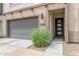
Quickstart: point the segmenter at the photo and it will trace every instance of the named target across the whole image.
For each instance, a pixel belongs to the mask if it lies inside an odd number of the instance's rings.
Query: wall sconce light
[[[5,14],[2,15],[5,16]]]
[[[19,12],[22,13],[21,9]]]
[[[47,8],[49,6],[46,5],[45,7]]]
[[[46,25],[45,18],[44,20],[44,16],[41,12],[40,19],[41,17],[40,24],[40,25],[44,25],[42,26]]]
[[[44,19],[44,17],[42,13],[41,15],[41,19]]]
[[[33,9],[34,8],[29,9],[32,11]]]
[[[13,15],[13,13],[10,14]]]

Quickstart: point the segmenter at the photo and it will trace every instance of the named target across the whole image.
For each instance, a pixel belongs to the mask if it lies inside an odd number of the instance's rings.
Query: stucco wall
[[[33,8],[32,10],[30,9],[24,10],[20,12],[19,11],[17,12],[5,14],[3,22],[4,23],[3,26],[3,30],[5,38],[7,35],[7,28],[8,28],[7,24],[7,20],[16,20],[20,18],[25,18],[38,16],[38,21],[39,25],[38,23],[39,27],[41,27],[42,20],[44,20],[44,21],[47,25],[46,21],[47,23],[47,17],[46,19],[47,15],[46,12],[47,14],[47,10],[45,6],[40,6],[42,7]],[[41,19],[41,14],[43,14],[44,18],[45,19]]]
[[[31,9],[29,8],[25,10],[20,10],[22,11],[17,10],[15,13],[15,11],[7,13],[8,14],[4,13],[3,27],[3,31],[5,38],[7,36],[8,30],[7,32],[8,27],[7,24],[8,26],[7,21],[8,20],[17,20],[15,19],[19,20],[19,18],[26,18],[31,17],[38,16],[38,19],[39,27],[43,27],[44,29],[44,27],[48,29],[49,29],[49,25],[48,27],[49,23],[49,17],[50,19],[49,15],[50,17],[49,12],[49,11],[54,10],[65,8],[65,4],[64,3],[60,4],[48,4],[43,6],[35,7]],[[41,14],[43,14],[43,19],[41,19]],[[44,23],[44,25],[41,24]],[[62,14],[61,13],[61,15],[62,15]],[[58,17],[59,17],[59,16],[58,15]]]
[[[72,42],[79,42],[79,4],[77,3],[72,3],[68,5],[69,10],[68,14],[69,12],[69,19],[68,17],[69,22],[69,26],[68,24],[69,28],[69,41]]]
[[[4,7],[3,10],[4,13],[16,10],[23,8],[26,8],[36,5],[41,3],[13,3],[13,5],[11,5],[8,3],[4,3],[3,6]]]

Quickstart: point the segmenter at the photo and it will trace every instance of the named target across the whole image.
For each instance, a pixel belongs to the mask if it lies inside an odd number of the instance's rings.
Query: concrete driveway
[[[38,56],[43,54],[43,52],[30,49],[25,49],[28,47],[32,45],[32,41],[30,40],[17,39],[9,38],[1,38],[0,41],[0,56]]]
[[[0,41],[0,56],[11,56],[9,55],[14,56],[58,56],[56,55],[61,56],[63,55],[63,41],[59,39],[55,39],[45,51],[41,51],[32,49],[29,49],[27,48],[33,44],[31,40],[15,39],[11,38],[1,38]]]
[[[30,40],[19,39],[9,38],[2,38],[1,40],[0,38],[0,43],[3,44],[5,44],[18,47],[26,48],[31,45],[32,45],[32,41]]]

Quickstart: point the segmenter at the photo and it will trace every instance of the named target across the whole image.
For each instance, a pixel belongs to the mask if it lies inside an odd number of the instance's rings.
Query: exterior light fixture
[[[42,13],[41,15],[41,19],[44,19],[44,17]]]
[[[13,15],[13,13],[10,14]]]
[[[21,9],[19,12],[22,13]]]
[[[39,15],[41,16],[40,19],[41,17],[40,24],[42,25],[46,25],[45,21],[44,16],[43,14]]]

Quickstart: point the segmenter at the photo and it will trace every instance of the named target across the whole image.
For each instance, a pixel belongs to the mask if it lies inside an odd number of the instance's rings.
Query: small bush
[[[46,46],[50,44],[52,39],[51,38],[52,36],[49,32],[49,31],[42,29],[38,29],[34,30],[32,34],[33,42],[35,46],[40,47]]]

